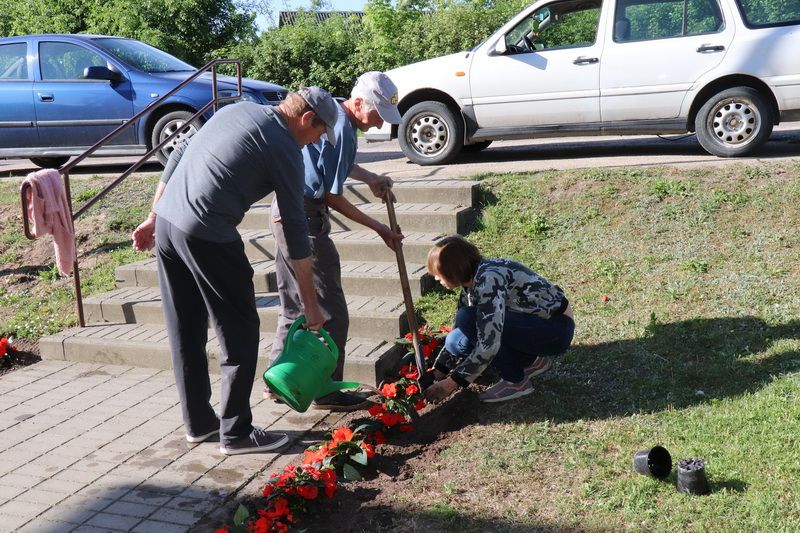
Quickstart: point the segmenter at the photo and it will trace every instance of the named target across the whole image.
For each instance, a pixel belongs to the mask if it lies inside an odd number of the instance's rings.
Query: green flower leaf
[[[233,520],[235,525],[240,526],[245,526],[249,520],[250,516],[249,510],[243,505],[241,503],[235,512]]]
[[[350,458],[355,462],[365,466],[368,464],[368,458],[365,452],[363,450],[351,456]]]
[[[345,463],[342,468],[344,478],[351,481],[357,481],[362,479],[361,475],[356,468],[349,464],[350,463]]]

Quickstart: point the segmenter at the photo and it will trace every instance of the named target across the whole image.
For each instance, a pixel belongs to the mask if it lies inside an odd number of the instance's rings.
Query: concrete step
[[[473,208],[449,204],[429,203],[398,203],[394,205],[397,222],[403,232],[415,231],[436,232],[445,234],[460,233],[467,233],[473,227],[476,217],[476,212]],[[269,221],[270,203],[253,205],[237,228],[241,230],[260,230],[269,228]],[[355,203],[354,205],[367,215],[389,226],[389,218],[385,205],[378,203]],[[363,230],[368,228],[351,220],[335,211],[331,211],[331,222],[332,228],[340,230]]]
[[[90,325],[84,328],[73,328],[40,339],[39,345],[42,359],[115,364],[162,369],[172,369],[172,364],[166,330],[160,325],[119,323]],[[374,386],[384,379],[397,363],[405,350],[391,342],[353,337],[348,339],[344,378]],[[209,360],[209,370],[213,373],[219,373],[220,347],[214,330],[209,330],[207,348]],[[258,374],[266,370],[272,345],[273,334],[263,333],[260,340],[258,358]]]
[[[368,296],[395,296],[401,293],[398,268],[396,262],[378,262],[342,261],[342,284],[346,294]],[[158,287],[157,265],[155,257],[134,263],[117,267],[116,272],[117,287]],[[251,261],[254,272],[253,280],[256,292],[277,292],[277,284],[274,269],[274,261],[270,260]],[[406,265],[412,296],[417,298],[432,288],[435,282],[423,264],[410,263]]]
[[[370,262],[396,262],[395,252],[387,247],[376,233],[370,230],[348,231],[333,229],[330,236],[334,241],[341,257],[349,261]],[[428,251],[435,241],[442,237],[442,233],[404,231],[403,252],[406,263],[425,264]],[[245,250],[250,260],[273,260],[275,245],[274,239],[269,230],[244,230],[240,232],[245,245]]]
[[[416,179],[395,179],[393,189],[397,202],[404,203],[426,202],[466,206],[477,206],[479,202],[478,181],[455,178],[442,179],[418,178]],[[348,180],[344,188],[345,197],[353,203],[374,202],[381,203],[381,200],[374,196],[367,185],[353,180]],[[269,203],[273,195],[268,195],[264,203]]]
[[[87,323],[118,323],[163,324],[163,315],[160,289],[152,287],[135,287],[133,288],[122,288],[84,299],[84,311]],[[350,316],[350,324],[349,333],[354,336],[382,340],[392,340],[408,331],[402,296],[375,297],[347,295],[347,304]],[[280,310],[280,301],[277,293],[256,293],[256,305],[260,320],[260,331],[271,333],[275,331]]]

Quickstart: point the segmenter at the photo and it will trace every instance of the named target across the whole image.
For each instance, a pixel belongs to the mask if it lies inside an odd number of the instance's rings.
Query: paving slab
[[[3,404],[0,419],[6,421],[0,432],[0,464],[8,468],[0,476],[0,531],[38,532],[103,531],[168,532],[207,531],[230,518],[218,514],[227,505],[234,505],[239,490],[254,483],[264,483],[269,473],[280,469],[325,431],[339,422],[343,415],[317,411],[298,413],[261,397],[260,382],[255,382],[251,398],[255,423],[272,430],[285,430],[291,442],[278,452],[227,457],[219,453],[217,441],[190,445],[185,440],[171,371],[119,365],[46,360],[0,377],[5,390],[20,392],[14,405]],[[70,405],[75,397],[84,400],[85,411],[62,411],[61,405]],[[52,402],[40,391],[58,390],[62,404]],[[220,378],[213,375],[212,403],[216,406]],[[49,438],[54,430],[70,438],[57,440]],[[128,396],[141,399],[138,405],[120,401]],[[29,436],[22,442],[9,437],[19,434]],[[103,431],[118,424],[125,431]],[[133,416],[136,409],[146,411],[147,416]],[[23,393],[37,390],[38,396]]]

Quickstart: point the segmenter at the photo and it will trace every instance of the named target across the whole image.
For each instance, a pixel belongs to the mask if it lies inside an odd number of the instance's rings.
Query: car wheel
[[[482,141],[467,145],[464,145],[460,151],[464,154],[472,154],[480,152],[487,148],[493,142],[490,140],[486,141]]]
[[[186,126],[187,120],[195,113],[188,111],[173,111],[166,114],[157,121],[152,131],[151,138],[151,147],[155,147],[170,135],[177,130],[183,130],[156,153],[156,156],[161,163],[165,165],[171,153],[179,143],[188,138],[192,137],[198,130],[194,123],[190,125]]]
[[[720,92],[713,96],[701,107],[695,120],[696,133],[701,146],[711,154],[721,157],[733,157],[746,155],[761,146],[770,136],[773,126],[773,119],[770,107],[765,98],[755,89],[748,87],[737,87]]]
[[[420,165],[445,164],[459,154],[463,146],[463,124],[460,117],[456,117],[449,107],[443,103],[435,101],[424,101],[413,106],[404,114],[400,127],[399,141],[402,150],[409,160]]]
[[[67,162],[70,158],[67,156],[63,156],[61,157],[40,157],[30,158],[30,161],[35,165],[41,168],[49,168],[58,169]]]

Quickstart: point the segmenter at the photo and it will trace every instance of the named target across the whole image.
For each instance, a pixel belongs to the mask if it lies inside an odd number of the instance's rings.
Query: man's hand
[[[374,196],[378,198],[385,199],[388,193],[388,191],[393,185],[393,180],[387,176],[376,175],[367,182],[367,183]]]
[[[404,237],[402,233],[392,231],[387,225],[381,223],[375,230],[383,240],[388,247],[393,250],[396,250],[396,246],[399,246]]]
[[[425,399],[431,403],[439,403],[448,397],[460,387],[452,378],[448,377],[432,385],[425,390]]]
[[[134,249],[138,251],[144,251],[151,250],[155,244],[155,231],[156,215],[151,212],[147,219],[134,230],[131,237],[133,242]]]
[[[318,306],[313,306],[304,309],[304,315],[306,320],[305,327],[312,331],[318,331],[322,327],[323,327],[327,319],[326,318]]]

